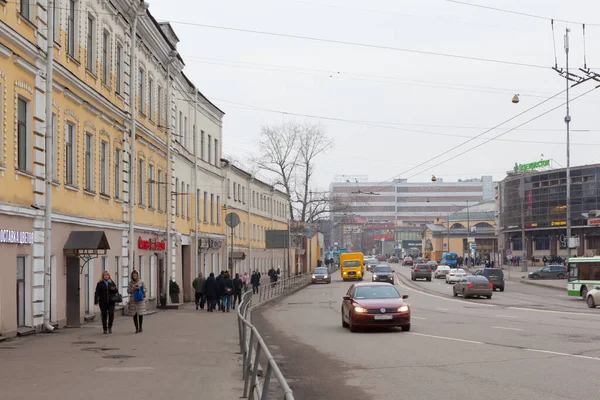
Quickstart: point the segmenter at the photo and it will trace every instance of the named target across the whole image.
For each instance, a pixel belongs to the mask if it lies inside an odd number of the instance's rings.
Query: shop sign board
[[[0,243],[21,244],[21,245],[26,244],[33,244],[33,239],[34,235],[33,232],[29,232],[9,230],[0,229]]]
[[[165,251],[166,249],[166,242],[164,241],[160,241],[144,240],[140,237],[139,236],[138,243],[138,248],[142,250],[148,250]]]
[[[526,164],[519,164],[515,163],[514,170],[516,172],[523,171],[536,170],[537,168],[550,166],[550,160],[542,160],[534,162],[533,162]]]

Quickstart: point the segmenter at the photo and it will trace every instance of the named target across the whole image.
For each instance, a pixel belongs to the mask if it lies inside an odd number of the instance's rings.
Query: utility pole
[[[567,135],[566,144],[567,159],[566,172],[566,218],[567,240],[567,263],[571,256],[571,204],[570,197],[571,193],[570,164],[570,124],[571,120],[569,103],[570,99],[570,86],[569,79],[566,79],[566,114],[565,119]],[[569,77],[569,35],[570,29],[566,27],[566,32],[564,38],[564,45],[566,57],[566,76]]]
[[[52,272],[51,265],[51,250],[52,195],[53,186],[54,156],[55,156],[53,143],[55,135],[52,116],[53,98],[53,68],[54,36],[54,0],[49,0],[47,12],[47,44],[46,67],[46,117],[45,148],[45,214],[44,237],[44,304],[43,327],[47,332],[51,332],[55,329],[51,324],[51,276]]]
[[[522,248],[523,256],[521,259],[522,264],[521,265],[521,272],[527,272],[527,244],[525,230],[524,204],[525,198],[524,179],[522,176],[520,179],[520,187],[519,192],[521,207],[521,230]]]

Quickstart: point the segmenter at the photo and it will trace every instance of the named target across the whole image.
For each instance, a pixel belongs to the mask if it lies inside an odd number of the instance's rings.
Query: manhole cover
[[[76,342],[72,342],[72,344],[81,345],[95,344],[97,342],[93,341],[74,341]]]
[[[111,348],[95,347],[92,347],[88,348],[84,348],[80,350],[87,351],[109,351],[118,350],[118,348]]]
[[[133,358],[136,356],[124,355],[106,355],[108,356],[104,356],[101,358],[110,359],[122,359]]]

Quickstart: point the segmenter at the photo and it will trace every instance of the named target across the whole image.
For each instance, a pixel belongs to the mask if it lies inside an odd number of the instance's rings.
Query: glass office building
[[[566,197],[567,185],[565,168],[539,172],[510,173],[498,186],[500,233],[503,237],[504,249],[514,251],[515,255],[522,255],[522,245],[521,234],[523,218],[526,235],[528,259],[532,256],[541,258],[545,255],[566,255],[565,239],[567,218],[571,219],[572,235],[580,238],[580,246],[571,253],[578,256],[595,255],[600,246],[600,219],[595,216],[600,214],[600,176],[600,164],[571,167],[571,214],[567,217]]]

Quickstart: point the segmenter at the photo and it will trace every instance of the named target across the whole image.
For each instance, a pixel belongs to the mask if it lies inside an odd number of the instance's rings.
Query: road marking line
[[[407,334],[412,335],[420,336],[439,339],[446,340],[461,342],[473,344],[484,344],[483,342],[475,341],[468,340],[455,338],[439,336],[425,334],[419,333],[410,332]]]
[[[507,315],[495,315],[498,317],[513,318],[517,318],[517,316]]]
[[[557,352],[544,350],[528,349],[523,349],[526,351],[541,353],[546,354],[576,358],[579,358],[591,360],[600,361],[600,358],[596,357],[586,356],[574,354],[564,353]]]
[[[436,308],[436,310],[444,311],[448,311],[448,309],[442,308]]]
[[[425,320],[427,319],[423,317],[419,317],[411,316],[412,319]]]
[[[469,306],[473,305],[485,307],[497,307],[497,305],[491,304],[486,304],[474,302],[466,302],[463,300],[457,300],[450,298],[444,297],[441,295],[436,295],[421,291],[408,286],[407,285],[398,283],[398,286],[412,292],[418,293],[422,295],[436,298],[451,302],[462,303],[460,304],[466,305],[468,304]]]
[[[492,328],[497,329],[508,330],[517,331],[521,331],[524,329],[516,328],[505,327],[497,326],[492,326]]]
[[[563,314],[574,315],[578,315],[591,316],[600,317],[600,314],[587,313],[575,312],[560,311],[548,310],[543,310],[530,308],[520,307],[509,307],[509,309],[524,311],[532,311],[550,313]]]
[[[153,367],[102,367],[100,368],[96,368],[95,371],[98,372],[129,372],[148,371],[156,369]]]

